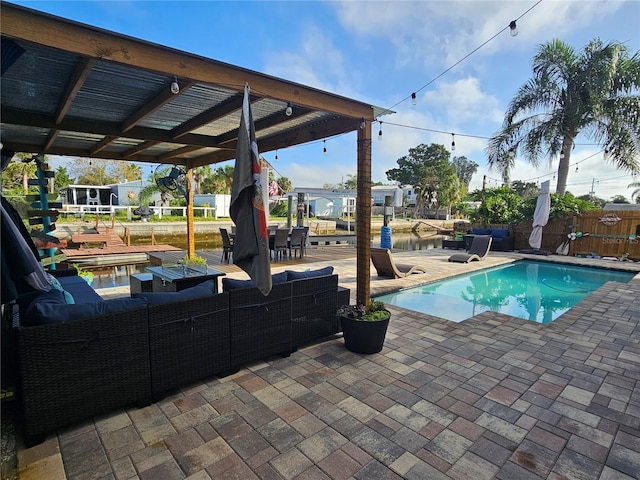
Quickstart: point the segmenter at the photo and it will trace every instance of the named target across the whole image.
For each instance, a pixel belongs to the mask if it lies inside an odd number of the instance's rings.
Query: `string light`
[[[455,134],[453,133],[451,133],[452,136],[451,151],[455,151],[456,150],[455,139]]]
[[[563,148],[560,153],[560,159],[564,159],[565,157],[565,155],[564,148]]]
[[[361,118],[360,124],[360,128],[363,129],[366,127],[366,122],[364,118]]]
[[[514,37],[518,35],[518,31],[515,20],[512,20],[509,25],[510,30],[510,34],[513,38]]]
[[[278,162],[278,151],[276,148],[275,158],[275,162]]]
[[[323,155],[326,156],[327,156],[326,140],[323,140],[324,147],[323,148]]]
[[[380,122],[380,126],[378,136],[378,140],[381,141],[382,141],[382,126],[381,128],[382,122]]]
[[[172,93],[174,94],[178,94],[180,90],[180,88],[176,76],[174,76],[174,80],[171,84],[170,88]]]
[[[414,91],[411,95],[412,101],[412,105],[414,105],[414,107],[417,103],[417,97],[415,92]]]
[[[579,169],[578,165],[576,164],[575,172],[577,173]]]
[[[290,117],[292,115],[293,111],[293,110],[291,102],[288,102],[285,111],[286,116]]]

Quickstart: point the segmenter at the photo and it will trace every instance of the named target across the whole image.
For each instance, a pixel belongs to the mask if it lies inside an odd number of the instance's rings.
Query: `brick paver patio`
[[[609,283],[547,327],[488,311],[461,324],[391,307],[393,315],[383,352],[366,356],[347,352],[340,336],[299,350],[287,358],[270,358],[225,378],[214,378],[192,386],[145,408],[114,412],[51,436],[44,444],[19,452],[20,479],[139,479],[143,480],[270,479],[326,480],[369,479],[629,479],[640,479],[640,278],[628,284]],[[465,267],[447,265],[437,255],[430,260],[444,270]],[[336,269],[343,279],[353,278],[353,271]]]

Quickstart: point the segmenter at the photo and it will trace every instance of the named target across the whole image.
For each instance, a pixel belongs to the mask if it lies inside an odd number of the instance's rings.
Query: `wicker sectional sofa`
[[[4,312],[17,363],[17,384],[23,408],[25,443],[33,445],[55,430],[128,405],[145,406],[181,387],[208,377],[226,375],[239,369],[241,365],[276,354],[289,355],[301,346],[339,332],[336,307],[349,303],[349,290],[338,287],[338,275],[322,275],[274,284],[271,294],[265,297],[254,287],[240,288],[215,294],[210,281],[177,293],[135,294],[116,305],[122,310],[102,309],[99,315],[66,321],[26,326],[24,316],[25,307],[17,304]],[[80,291],[73,295],[82,300],[82,284],[75,282]],[[94,301],[94,296],[87,291],[86,296]],[[101,300],[106,306],[113,300]]]

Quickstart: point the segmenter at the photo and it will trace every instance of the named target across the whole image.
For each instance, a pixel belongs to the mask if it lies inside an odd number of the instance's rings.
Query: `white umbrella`
[[[547,180],[541,184],[541,191],[537,201],[533,219],[533,229],[529,239],[529,244],[532,248],[537,250],[540,249],[542,242],[542,229],[547,224],[549,217],[551,200],[550,199],[550,181]]]

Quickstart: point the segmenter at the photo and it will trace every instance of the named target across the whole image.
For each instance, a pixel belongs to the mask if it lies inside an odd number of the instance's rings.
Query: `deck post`
[[[356,298],[357,304],[368,306],[370,302],[370,246],[371,224],[371,121],[362,120],[362,124],[357,130],[357,186],[356,209],[357,271],[357,284]]]

